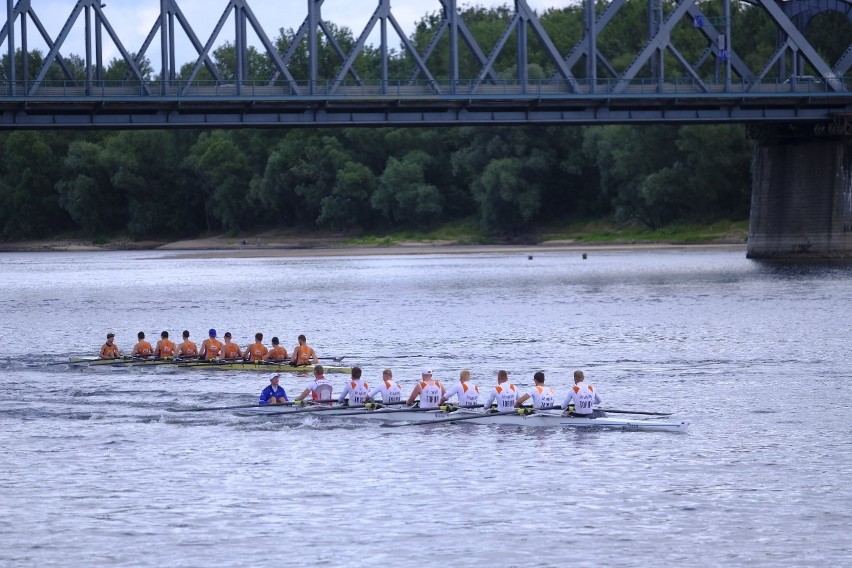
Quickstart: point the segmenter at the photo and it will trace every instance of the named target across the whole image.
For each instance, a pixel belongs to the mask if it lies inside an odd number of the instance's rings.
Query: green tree
[[[442,213],[442,198],[438,188],[426,182],[424,172],[431,159],[427,153],[421,150],[415,150],[405,155],[401,160],[391,157],[384,171],[380,177],[378,187],[371,199],[372,207],[379,212],[392,224],[408,224],[418,226],[429,226]]]
[[[208,216],[208,227],[213,228],[213,221],[225,230],[234,232],[249,228],[256,217],[255,209],[251,207],[248,198],[251,173],[246,156],[224,131],[220,131],[204,132],[193,146],[184,164],[191,172],[200,191],[206,195],[205,210]]]
[[[335,229],[365,228],[371,226],[371,217],[370,198],[376,186],[376,177],[368,167],[356,162],[347,162],[338,173],[332,193],[322,199],[321,213],[317,222]]]
[[[3,146],[2,166],[0,166],[0,222],[4,239],[19,239],[45,236],[68,228],[69,219],[59,205],[59,196],[55,188],[58,175],[55,156],[40,134],[32,131],[16,131],[6,136]]]
[[[113,189],[110,173],[103,158],[103,146],[87,141],[76,141],[71,143],[64,159],[62,179],[57,183],[61,205],[84,231],[91,236],[110,234],[123,230],[128,220],[126,195]]]

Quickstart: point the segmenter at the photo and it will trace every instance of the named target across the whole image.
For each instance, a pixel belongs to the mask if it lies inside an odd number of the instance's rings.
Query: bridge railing
[[[839,93],[823,79],[804,76],[793,79],[763,81],[758,83],[734,82],[729,84],[701,81],[688,77],[659,79],[635,79],[625,84],[616,79],[578,79],[573,84],[563,80],[495,81],[486,83],[475,81],[378,81],[346,82],[324,81],[311,83],[307,81],[286,82],[252,81],[242,82],[162,81],[44,81],[36,86],[26,81],[0,81],[0,99],[24,100],[50,98],[76,100],[83,98],[103,99],[108,98],[131,99],[139,98],[198,99],[355,99],[382,98],[449,99],[456,97],[483,99],[527,98],[582,99],[603,97],[655,98],[710,93],[715,95],[728,93],[757,98],[769,95],[790,93],[815,95]],[[837,84],[842,85],[843,94],[852,97],[852,77],[837,78]]]

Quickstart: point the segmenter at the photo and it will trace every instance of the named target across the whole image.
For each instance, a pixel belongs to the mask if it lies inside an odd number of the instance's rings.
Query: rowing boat
[[[223,371],[242,371],[292,373],[308,373],[313,371],[314,365],[292,366],[287,363],[257,362],[229,361],[191,361],[155,359],[136,359],[130,358],[114,359],[70,358],[70,365],[100,366],[105,365],[124,366],[165,366],[181,368],[206,369],[211,369]],[[328,374],[351,374],[351,368],[345,367],[323,366],[324,372]]]
[[[509,425],[529,427],[567,427],[589,429],[613,429],[631,431],[657,431],[680,432],[687,431],[688,422],[669,422],[654,420],[638,420],[611,418],[606,417],[591,419],[563,416],[559,413],[541,412],[530,414],[504,413],[484,413],[478,410],[458,410],[450,413],[439,409],[431,410],[382,408],[377,410],[368,410],[361,408],[316,407],[302,408],[287,406],[270,405],[246,409],[236,413],[242,416],[273,415],[292,418],[310,416],[364,420],[374,420],[411,423],[444,420],[450,425],[456,422],[486,425]]]

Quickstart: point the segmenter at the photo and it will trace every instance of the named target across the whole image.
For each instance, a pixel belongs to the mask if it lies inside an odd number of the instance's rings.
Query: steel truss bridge
[[[482,45],[461,16],[457,0],[433,0],[423,11],[439,10],[440,24],[432,41],[420,52],[395,18],[391,0],[373,0],[371,18],[349,51],[342,48],[322,14],[323,5],[343,0],[307,0],[304,21],[286,50],[278,50],[247,0],[210,1],[212,8],[223,12],[210,37],[202,42],[176,0],[138,0],[137,4],[159,2],[159,14],[142,46],[130,46],[116,32],[100,0],[77,0],[61,30],[52,36],[39,17],[40,0],[6,0],[6,21],[0,32],[0,45],[5,44],[6,77],[0,77],[0,128],[82,128],[335,126],[570,123],[779,123],[848,120],[852,113],[852,42],[838,61],[825,61],[803,33],[813,17],[832,10],[852,21],[852,0],[749,0],[750,8],[763,10],[777,28],[778,45],[760,69],[751,69],[734,48],[738,31],[732,27],[731,0],[614,0],[596,3],[582,0],[584,35],[567,53],[561,53],[526,0],[517,0],[505,30],[494,45]],[[598,39],[619,11],[632,2],[647,2],[648,39],[627,67],[617,70],[598,46]],[[688,61],[671,37],[674,28],[685,21],[707,46],[696,61]],[[121,81],[104,80],[105,34],[126,65],[128,75]],[[267,58],[273,73],[260,81],[249,79],[250,30],[259,41],[258,51]],[[376,80],[361,79],[354,64],[367,48],[379,51],[382,63]],[[537,41],[554,73],[546,79],[530,79],[530,41]],[[336,76],[321,77],[318,45],[323,40],[340,58]],[[225,72],[212,57],[213,49],[227,40],[235,47],[235,69]],[[30,59],[29,34],[37,33],[49,50],[38,66]],[[388,68],[398,46],[410,68],[404,77],[392,77]],[[147,52],[158,43],[160,58],[155,79],[142,72]],[[514,54],[514,78],[507,80],[494,65],[504,52]],[[307,52],[307,76],[297,79],[292,70],[295,55],[300,48]],[[480,68],[475,76],[460,76],[460,56],[473,57]],[[68,55],[84,52],[85,77],[75,76]],[[71,45],[69,35],[79,25],[84,27],[84,45]],[[440,65],[443,75],[435,72],[437,45],[448,45]],[[716,3],[724,16],[708,17],[701,8]],[[188,58],[178,51],[178,33],[193,50]],[[190,62],[191,72],[182,74],[180,63]],[[367,43],[376,34],[381,40],[377,46]],[[816,74],[804,76],[805,62]],[[282,25],[266,21],[268,29],[279,29]],[[679,68],[666,70],[673,57]]]

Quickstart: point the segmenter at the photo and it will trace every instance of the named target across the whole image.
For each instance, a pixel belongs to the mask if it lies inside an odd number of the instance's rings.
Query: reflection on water
[[[53,566],[84,565],[280,566],[282,549],[293,564],[346,566],[499,565],[563,566],[569,550],[588,550],[576,565],[647,565],[650,559],[672,565],[842,565],[850,562],[848,540],[852,499],[846,481],[852,473],[849,336],[852,269],[847,265],[788,265],[750,262],[739,252],[687,252],[569,254],[434,256],[226,260],[163,259],[160,253],[0,255],[0,305],[5,333],[0,348],[0,431],[1,564]],[[231,412],[178,413],[167,409],[252,404],[267,380],[262,374],[143,367],[69,368],[60,362],[69,355],[94,354],[110,329],[127,352],[140,329],[150,337],[189,329],[198,341],[211,326],[245,344],[257,331],[281,337],[288,350],[303,332],[319,353],[363,366],[369,382],[389,366],[407,391],[426,365],[448,384],[467,366],[480,386],[489,388],[501,367],[524,389],[540,368],[561,397],[575,368],[583,368],[610,408],[672,411],[692,424],[687,434],[539,430],[466,424],[397,428],[317,417],[240,416]],[[281,382],[291,395],[300,392],[308,377],[292,375]],[[344,377],[331,377],[338,392]]]

